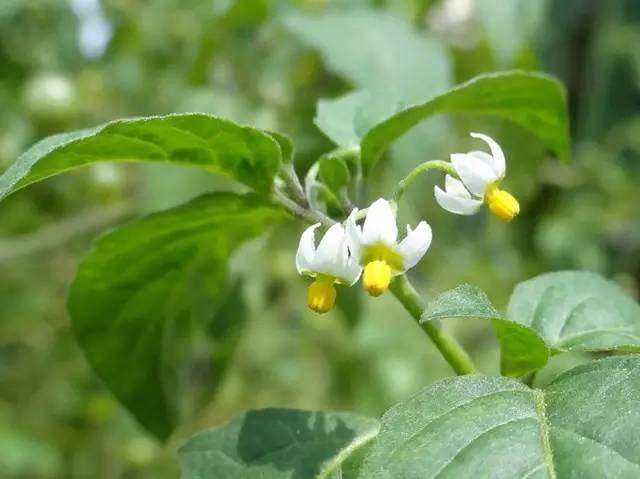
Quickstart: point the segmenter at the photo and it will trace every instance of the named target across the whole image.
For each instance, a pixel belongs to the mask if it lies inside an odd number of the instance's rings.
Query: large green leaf
[[[444,293],[428,304],[421,318],[421,322],[452,318],[471,319],[482,319],[491,321],[501,345],[501,369],[503,374],[509,376],[519,376],[541,368],[547,363],[549,355],[549,349],[543,339],[532,329],[509,320],[496,310],[483,291],[476,287],[469,285],[463,285]]]
[[[418,31],[401,18],[385,12],[356,8],[343,11],[334,10],[315,15],[291,13],[285,17],[285,26],[305,43],[319,50],[328,69],[345,78],[360,88],[377,92],[395,101],[414,102],[424,98],[425,94],[434,95],[446,91],[450,84],[450,62],[444,45]]]
[[[554,351],[640,350],[640,306],[615,284],[593,273],[576,271],[568,271],[545,274],[519,284],[515,289],[510,299],[507,314],[510,319],[537,331]]]
[[[549,76],[539,73],[519,71],[510,71],[479,76],[443,94],[416,105],[402,109],[366,132],[361,142],[362,160],[365,167],[370,168],[390,144],[429,116],[440,113],[463,112],[497,116],[512,121],[529,130],[536,136],[554,153],[563,160],[569,160],[569,140],[568,117],[565,90],[561,83]]]
[[[500,377],[468,376],[445,379],[427,388],[391,409],[383,417],[380,432],[358,475],[359,479],[382,479],[475,478],[480,477],[557,479],[635,478],[640,476],[640,442],[637,437],[640,426],[640,410],[637,399],[640,394],[640,356],[609,358],[578,367],[561,376],[544,389],[532,389],[514,380]]]
[[[200,434],[188,441],[180,450],[180,459],[183,479],[202,479],[206,478],[227,479],[253,478],[270,479],[340,479],[354,478],[361,458],[357,453],[368,445],[378,432],[378,424],[376,420],[345,413],[314,412],[284,409],[265,409],[250,411],[237,416],[225,425]]]
[[[409,106],[446,92],[452,85],[451,64],[447,50],[442,41],[432,38],[417,30],[406,20],[386,12],[353,8],[346,11],[330,11],[318,15],[290,14],[285,19],[286,26],[303,41],[320,52],[327,68],[347,80],[359,90],[336,99],[319,101],[315,122],[320,129],[339,146],[347,147],[358,146],[362,137],[368,130],[397,112]],[[411,139],[421,158],[433,143],[442,129],[432,126]]]
[[[115,121],[95,128],[57,135],[42,140],[18,158],[0,178],[0,199],[21,188],[49,177],[83,166],[102,161],[134,161],[165,162],[198,167],[208,171],[227,175],[263,193],[271,191],[274,177],[278,171],[283,156],[279,145],[288,140],[280,136],[274,140],[272,136],[259,130],[238,125],[230,121],[203,114],[179,114],[174,115]]]
[[[357,113],[366,100],[369,96],[368,92],[360,91],[356,91],[332,100],[323,99],[318,101],[314,122],[319,129],[329,138],[338,145],[346,147],[357,146],[360,142],[360,136],[356,130],[355,122]]]
[[[200,299],[212,297],[222,290],[228,255],[242,242],[260,234],[282,213],[253,195],[241,196],[229,193],[217,193],[202,196],[184,205],[149,216],[108,233],[98,239],[80,266],[70,292],[69,309],[78,340],[94,370],[114,394],[148,430],[161,438],[166,438],[176,426],[178,413],[179,375],[175,367],[182,352],[181,345],[188,337],[190,319],[203,320],[192,316]]]

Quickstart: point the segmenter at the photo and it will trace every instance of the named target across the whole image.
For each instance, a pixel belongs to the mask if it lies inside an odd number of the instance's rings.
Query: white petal
[[[461,181],[449,175],[446,175],[445,180],[445,191],[449,194],[465,197],[471,198],[471,195],[464,185]]]
[[[363,232],[362,236],[364,244],[368,244],[383,243],[389,246],[395,245],[398,234],[395,215],[391,203],[381,198],[372,203],[368,210],[367,215],[363,227]]]
[[[499,178],[503,178],[505,174],[506,168],[506,162],[504,154],[501,148],[497,142],[490,137],[486,135],[478,133],[470,133],[470,136],[485,141],[490,148],[495,172],[497,173]]]
[[[347,285],[351,286],[357,282],[360,277],[362,271],[362,267],[360,265],[355,259],[350,257],[346,265],[344,273],[341,277]]]
[[[416,265],[424,255],[430,246],[432,239],[432,230],[426,221],[421,221],[413,232],[409,226],[407,226],[407,235],[397,247],[397,251],[403,256],[404,262],[404,269],[405,271]]]
[[[473,199],[467,192],[467,197],[460,195],[452,194],[444,191],[436,185],[434,188],[435,197],[438,204],[444,209],[452,213],[462,215],[473,215],[478,211],[482,204],[482,200]]]
[[[323,239],[325,246],[319,245],[314,265],[315,271],[332,276],[338,279],[343,283],[351,285],[357,281],[361,273],[361,268],[358,262],[350,256],[347,243],[347,238],[344,227],[339,224],[331,227]],[[319,251],[325,247],[327,248],[326,258],[323,260],[324,251]],[[340,237],[338,240],[338,233]]]
[[[303,274],[303,272],[312,270],[314,259],[316,253],[315,242],[315,231],[320,225],[320,223],[316,223],[305,230],[301,236],[296,256],[296,266],[298,273]]]
[[[353,209],[346,222],[346,232],[348,247],[350,251],[352,257],[359,261],[362,244],[362,232],[361,227],[357,225],[356,220],[357,209]]]
[[[483,197],[487,186],[496,180],[496,175],[493,169],[489,165],[470,154],[451,154],[451,162],[456,170],[460,178],[468,190],[474,195],[479,197]]]
[[[346,259],[347,249],[344,228],[338,223],[331,226],[320,241],[316,251],[312,266],[315,272],[335,275],[336,270],[340,270],[344,260]]]
[[[489,169],[493,172],[496,180],[501,179],[501,173],[496,168],[495,164],[493,157],[489,153],[482,151],[477,150],[473,150],[468,152],[467,154],[474,157],[477,160],[487,165]]]

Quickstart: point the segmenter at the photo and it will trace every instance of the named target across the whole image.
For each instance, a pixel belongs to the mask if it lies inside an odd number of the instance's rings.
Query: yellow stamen
[[[307,298],[309,308],[314,311],[321,314],[330,311],[334,306],[336,298],[336,290],[333,284],[333,278],[321,276],[319,276],[309,285]]]
[[[503,190],[501,190],[495,185],[493,185],[487,189],[485,196],[485,201],[488,205],[491,212],[496,216],[503,221],[508,222],[512,220],[519,214],[520,210],[519,204],[513,195]]]
[[[365,289],[373,296],[379,296],[387,290],[389,286],[391,278],[391,268],[387,262],[380,260],[375,260],[366,264],[363,275],[363,284]]]

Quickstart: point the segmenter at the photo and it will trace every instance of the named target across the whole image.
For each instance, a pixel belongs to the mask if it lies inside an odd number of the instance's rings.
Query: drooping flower
[[[451,154],[451,161],[460,179],[447,175],[445,179],[445,191],[435,185],[434,190],[436,200],[441,207],[453,213],[463,215],[471,215],[477,213],[483,203],[487,204],[491,212],[503,221],[508,222],[518,215],[520,210],[518,201],[509,193],[498,188],[504,178],[506,170],[505,156],[500,146],[489,136],[478,133],[470,133],[472,137],[485,141],[490,148],[491,154],[481,151],[471,151],[467,153]]]
[[[358,281],[362,270],[359,264],[350,256],[344,227],[340,224],[332,225],[325,234],[316,248],[315,241],[315,231],[321,224],[317,223],[306,229],[301,236],[296,256],[296,266],[299,273],[313,277],[314,281],[309,285],[307,301],[309,308],[318,313],[325,313],[332,309],[335,303],[336,295],[335,283],[351,285]]]
[[[358,226],[356,220],[357,210],[353,210],[348,219],[346,227],[350,250],[352,255],[364,269],[363,282],[365,289],[373,296],[378,296],[388,289],[392,277],[402,273],[415,266],[424,255],[430,246],[432,238],[431,228],[426,221],[421,221],[414,231],[407,224],[407,236],[398,244],[398,232],[394,211],[390,203],[383,199],[377,199],[368,209],[362,228]]]

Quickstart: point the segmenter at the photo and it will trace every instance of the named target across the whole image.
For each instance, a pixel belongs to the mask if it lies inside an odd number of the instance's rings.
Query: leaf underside
[[[572,351],[604,351],[609,350],[640,351],[640,305],[630,297],[616,284],[593,273],[581,271],[565,271],[545,274],[521,283],[515,288],[510,299],[507,312],[509,318],[538,332],[555,352]]]

